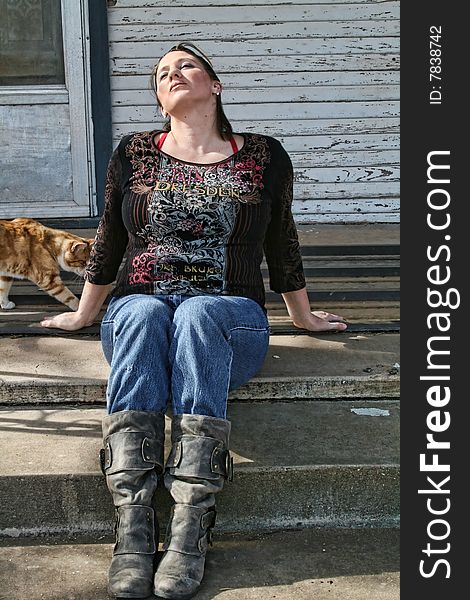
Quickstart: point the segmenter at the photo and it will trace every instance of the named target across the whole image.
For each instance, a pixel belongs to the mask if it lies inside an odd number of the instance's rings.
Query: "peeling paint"
[[[158,7],[148,0],[123,0],[109,12],[109,29],[114,141],[130,131],[151,129],[159,120],[148,89],[147,78],[155,57],[160,55],[171,40],[190,39],[199,42],[213,59],[225,86],[225,104],[227,115],[239,131],[254,131],[278,137],[297,161],[294,165],[296,176],[294,212],[298,222],[399,222],[399,165],[396,153],[399,149],[399,2],[394,0],[383,5],[369,2],[319,3],[280,2],[274,8],[265,0],[252,6],[240,0],[213,6],[210,0],[201,0],[200,5],[190,0],[184,0],[181,6]],[[201,6],[211,5],[211,20],[201,23]],[[171,30],[166,27],[168,20],[173,24]]]

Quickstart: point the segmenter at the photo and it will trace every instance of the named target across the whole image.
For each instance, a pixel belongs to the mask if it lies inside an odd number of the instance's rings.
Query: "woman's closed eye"
[[[183,62],[179,67],[180,70],[184,68],[193,68],[196,66],[192,63],[188,62]],[[162,72],[158,77],[159,81],[162,81],[168,74],[167,70],[166,72]]]

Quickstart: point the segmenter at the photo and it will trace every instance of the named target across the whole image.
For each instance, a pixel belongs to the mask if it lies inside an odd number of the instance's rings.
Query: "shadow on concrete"
[[[203,585],[194,600],[262,600],[274,598],[278,600],[338,599],[357,600],[397,600],[399,596],[398,576],[399,566],[399,531],[394,529],[331,530],[325,529],[307,529],[240,535],[228,535],[217,537],[213,548],[209,550]],[[47,600],[106,600],[107,571],[112,551],[111,545],[74,545],[69,546],[17,547],[5,549],[3,567],[0,571],[3,593],[7,592],[10,600],[23,598]]]
[[[101,414],[95,418],[88,417],[83,419],[75,419],[71,420],[59,419],[56,416],[63,411],[55,409],[40,409],[34,408],[34,418],[21,418],[22,411],[15,411],[15,416],[8,416],[8,410],[0,410],[0,431],[15,433],[42,434],[49,436],[53,435],[66,436],[85,438],[102,438],[101,423]],[[29,411],[26,414],[32,415]]]

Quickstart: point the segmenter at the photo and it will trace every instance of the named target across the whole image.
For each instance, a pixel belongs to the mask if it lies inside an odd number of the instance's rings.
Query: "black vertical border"
[[[470,438],[468,413],[469,395],[466,375],[470,369],[465,341],[469,326],[466,312],[470,256],[469,247],[470,233],[466,207],[469,194],[464,175],[470,169],[465,163],[470,150],[464,148],[469,128],[468,109],[464,91],[468,73],[467,42],[470,38],[461,3],[429,0],[422,3],[410,1],[401,3],[401,248],[401,408],[401,600],[457,598],[466,593],[468,504],[466,489]],[[450,442],[450,450],[439,450],[439,462],[450,463],[449,486],[450,510],[441,517],[450,523],[449,537],[438,542],[429,538],[427,528],[434,517],[428,510],[426,503],[429,496],[435,508],[445,506],[445,495],[418,494],[419,489],[433,489],[425,478],[434,474],[420,471],[419,456],[426,451],[428,427],[426,419],[433,408],[427,402],[426,392],[431,383],[419,380],[427,372],[427,342],[436,330],[430,331],[426,317],[435,310],[428,307],[427,292],[429,285],[428,269],[432,264],[426,256],[428,246],[435,250],[447,244],[451,254],[447,262],[443,251],[438,262],[444,270],[446,264],[451,270],[451,281],[440,289],[455,288],[460,292],[461,304],[456,309],[437,308],[450,314],[450,354],[440,362],[450,364],[451,402],[441,411],[449,411],[451,419],[449,430],[434,436]],[[452,195],[449,210],[452,222],[446,231],[433,231],[427,224],[429,184],[427,180],[428,152],[450,150],[450,184],[441,186]],[[430,29],[433,25],[442,27],[442,64],[442,104],[430,105],[429,94],[435,81],[430,81]],[[418,568],[424,558],[427,574],[435,570],[433,576],[424,578]],[[438,483],[448,474],[436,471],[434,479]],[[436,535],[443,535],[445,526],[431,528]],[[433,551],[429,556],[423,552],[429,542]],[[440,558],[448,561],[450,569],[444,563],[436,564]]]
[[[95,164],[96,190],[96,199],[99,216],[103,213],[104,203],[105,179],[107,166],[112,150],[112,128],[109,56],[108,24],[107,15],[107,0],[88,0],[89,15],[90,55],[91,85],[91,98],[93,129],[93,141]]]

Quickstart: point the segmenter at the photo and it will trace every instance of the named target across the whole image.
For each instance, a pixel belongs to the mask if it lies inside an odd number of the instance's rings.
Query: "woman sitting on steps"
[[[118,275],[101,327],[102,348],[111,368],[107,390],[107,415],[103,420],[104,448],[103,467],[117,513],[117,539],[109,575],[109,591],[116,598],[144,598],[154,592],[158,597],[179,600],[192,597],[200,587],[211,529],[216,521],[215,494],[221,491],[230,471],[229,443],[230,423],[227,417],[227,394],[250,380],[263,365],[270,338],[260,264],[265,253],[272,290],[281,294],[295,326],[311,331],[345,330],[341,317],[322,311],[310,312],[296,228],[291,210],[293,173],[291,162],[282,145],[272,137],[249,133],[234,133],[223,111],[221,99],[222,85],[208,58],[191,43],[182,43],[170,49],[154,67],[152,78],[159,107],[167,122],[162,130],[125,135],[111,157],[107,175],[105,209],[99,225],[78,310],[43,320],[42,326],[74,330],[93,324]],[[161,474],[174,501],[161,562],[154,566],[158,539],[158,526],[152,505],[158,479]],[[172,406],[171,452],[164,466],[164,414]]]

